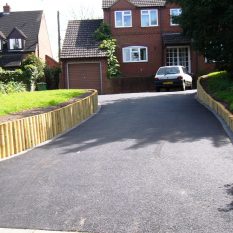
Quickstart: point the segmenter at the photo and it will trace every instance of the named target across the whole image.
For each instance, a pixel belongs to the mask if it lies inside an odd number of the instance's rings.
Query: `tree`
[[[44,77],[44,62],[39,58],[35,56],[35,54],[31,53],[33,54],[29,54],[23,61],[21,66],[25,76],[27,79],[30,86],[30,91],[34,91],[35,90],[36,82]]]
[[[182,14],[176,19],[183,29],[185,35],[190,38],[195,49],[201,52],[207,59],[215,61],[219,66],[228,70],[232,72],[233,70],[233,0],[226,0],[222,1],[216,0],[168,0],[168,2],[174,2],[180,5],[182,9]]]

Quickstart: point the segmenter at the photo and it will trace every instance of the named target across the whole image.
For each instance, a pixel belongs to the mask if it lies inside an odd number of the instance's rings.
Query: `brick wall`
[[[160,66],[165,65],[165,47],[162,40],[162,33],[178,33],[183,31],[179,26],[170,26],[170,8],[180,8],[173,4],[168,4],[164,7],[157,7],[138,8],[133,5],[125,0],[120,0],[109,9],[104,9],[104,21],[110,25],[113,37],[117,39],[117,56],[120,63],[121,68],[122,77],[150,77],[154,75],[157,70]],[[128,46],[146,46],[148,49],[148,62],[123,63],[122,48]],[[158,26],[150,27],[141,27],[141,9],[158,9]],[[132,27],[124,28],[115,28],[115,19],[114,12],[120,10],[132,10]],[[196,53],[197,52],[191,50],[191,60],[192,72],[197,73],[201,70],[213,70],[213,66],[204,63],[204,58]]]

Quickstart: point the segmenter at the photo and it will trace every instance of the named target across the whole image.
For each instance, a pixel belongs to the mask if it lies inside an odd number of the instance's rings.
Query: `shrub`
[[[21,92],[25,92],[26,90],[26,85],[21,82],[17,82],[11,81],[7,83],[0,82],[0,93],[3,94],[17,93]]]
[[[0,94],[6,94],[5,85],[4,83],[0,81]]]
[[[33,91],[35,90],[37,81],[43,81],[44,75],[44,63],[40,58],[36,57],[36,55],[32,53],[33,54],[28,55],[23,61],[21,66],[22,68],[23,73],[25,77],[28,81],[27,83],[29,86],[27,87],[31,90],[29,91]]]
[[[18,69],[14,70],[15,71],[3,70],[1,67],[0,69],[0,82],[7,83],[12,81],[15,82],[22,82],[26,84],[27,82],[28,81],[24,78],[22,70]]]
[[[47,84],[47,88],[50,90],[57,89],[59,88],[59,79],[61,71],[61,68],[59,67],[52,67],[46,66],[44,70],[45,76],[45,80]]]

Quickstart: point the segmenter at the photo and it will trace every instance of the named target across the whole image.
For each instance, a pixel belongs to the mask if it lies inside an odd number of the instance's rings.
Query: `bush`
[[[47,84],[47,88],[50,90],[57,89],[59,88],[59,79],[61,71],[60,67],[52,67],[46,66],[44,71],[45,75],[45,80]]]
[[[23,60],[21,67],[22,67],[23,74],[28,81],[27,84],[29,83],[28,88],[31,90],[29,91],[33,91],[35,90],[37,81],[43,81],[44,75],[44,65],[43,61],[34,54],[33,53],[29,55]]]
[[[17,82],[11,81],[7,83],[0,82],[0,93],[3,94],[17,93],[21,92],[25,92],[26,90],[26,85],[21,82]]]
[[[27,82],[28,81],[24,78],[22,70],[18,69],[13,71],[5,70],[4,71],[1,67],[0,69],[0,82],[2,82],[6,84],[7,83],[12,81],[15,82],[22,82],[26,84]]]

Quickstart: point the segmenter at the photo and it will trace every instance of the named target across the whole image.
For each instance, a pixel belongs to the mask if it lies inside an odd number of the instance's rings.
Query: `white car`
[[[186,89],[186,87],[190,87],[191,90],[192,88],[192,78],[191,76],[185,67],[181,66],[164,66],[159,68],[155,76],[155,85],[156,91],[160,91],[160,88],[164,88],[168,89],[171,87],[180,87],[184,92]]]

